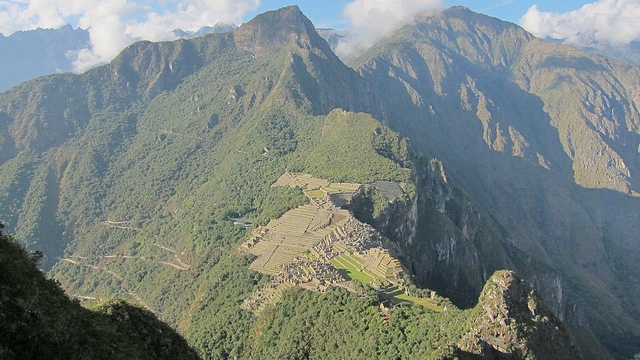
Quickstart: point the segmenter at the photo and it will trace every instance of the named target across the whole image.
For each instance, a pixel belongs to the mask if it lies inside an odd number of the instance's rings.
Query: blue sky
[[[8,36],[17,30],[28,30],[38,28],[58,28],[68,23],[74,26],[89,30],[92,46],[67,55],[74,61],[74,71],[81,72],[91,67],[111,61],[124,47],[138,40],[162,41],[176,39],[173,29],[195,31],[204,26],[212,26],[219,22],[240,24],[249,20],[259,13],[293,4],[297,4],[316,26],[350,30],[356,41],[350,45],[346,43],[337,50],[338,55],[347,55],[367,47],[396,28],[411,21],[414,12],[427,8],[443,8],[456,5],[463,5],[475,11],[519,24],[536,36],[560,39],[568,43],[583,43],[604,42],[616,44],[626,44],[634,40],[640,40],[640,0],[593,0],[589,1],[569,0],[346,0],[209,0],[0,0],[0,33]]]
[[[536,4],[541,11],[557,13],[564,13],[579,9],[585,4],[594,1],[568,0],[558,0],[554,1],[544,0],[540,1],[518,0],[468,0],[464,1],[447,1],[448,6],[459,5],[466,6],[472,10],[512,22],[517,23],[530,7]]]
[[[539,10],[556,13],[564,13],[581,8],[583,5],[595,1],[573,0],[557,0],[553,1],[545,0],[460,0],[456,1],[443,1],[444,7],[461,5],[470,8],[471,10],[512,22],[517,23],[530,7],[537,4]],[[263,0],[260,7],[244,16],[243,20],[247,21],[257,14],[266,11],[275,9],[294,4],[298,5],[306,16],[310,18],[317,27],[348,28],[350,23],[341,16],[342,11],[349,1],[339,0],[303,0],[299,1],[285,0]]]

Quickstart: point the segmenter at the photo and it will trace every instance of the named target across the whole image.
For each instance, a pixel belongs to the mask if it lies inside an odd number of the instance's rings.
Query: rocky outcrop
[[[561,321],[551,313],[540,296],[521,278],[512,271],[497,271],[487,282],[483,290],[476,307],[477,317],[472,320],[474,331],[464,336],[459,345],[462,350],[470,353],[482,355],[490,358],[503,359],[577,359],[583,358]]]
[[[305,41],[301,38],[306,35],[306,41],[312,41],[316,45],[322,45],[322,41],[317,43],[320,38],[310,20],[304,16],[297,6],[290,6],[276,11],[270,11],[262,14],[245,24],[234,30],[234,38],[238,48],[259,54],[263,54],[271,52],[287,45],[292,41]],[[324,43],[328,49],[328,44]]]

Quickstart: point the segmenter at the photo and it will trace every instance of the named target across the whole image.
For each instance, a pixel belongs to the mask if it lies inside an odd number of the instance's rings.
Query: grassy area
[[[339,256],[341,257],[353,264],[355,266],[363,267],[366,265],[365,264],[364,260],[358,257],[347,253],[344,253]]]
[[[330,189],[334,192],[340,192],[344,191],[351,192],[355,190],[354,188],[345,186],[344,186],[335,185],[328,188],[325,188],[326,191],[326,189]]]
[[[355,280],[365,284],[371,284],[374,282],[387,283],[386,279],[375,274],[369,270],[364,268],[364,260],[356,256],[347,253],[343,253],[337,257],[331,259],[331,263],[335,266],[342,276],[349,280]],[[382,292],[383,296],[389,299],[395,303],[399,303],[408,302],[412,304],[420,305],[437,312],[443,312],[443,308],[437,305],[435,300],[428,298],[423,298],[405,295],[403,289],[393,286],[394,287]]]
[[[436,305],[436,301],[432,299],[428,298],[422,298],[401,294],[392,297],[392,301],[397,303],[402,302],[409,302],[413,304],[421,305],[429,309],[439,312],[443,312],[443,307]]]
[[[372,277],[359,270],[351,263],[347,261],[341,256],[331,259],[331,263],[333,264],[343,277],[344,277],[348,280],[355,280],[365,284],[369,284],[373,281]]]
[[[325,191],[330,194],[337,193],[345,190],[334,187],[325,187],[324,190]]]
[[[324,191],[317,189],[313,189],[315,190],[304,190],[305,194],[310,197],[313,198],[321,198],[325,195]]]

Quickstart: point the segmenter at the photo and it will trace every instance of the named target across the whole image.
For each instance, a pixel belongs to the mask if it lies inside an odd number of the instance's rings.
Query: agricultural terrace
[[[371,248],[366,253],[356,252],[350,247],[340,243],[333,243],[333,249],[337,256],[333,257],[330,261],[342,276],[347,280],[354,280],[371,286],[376,289],[386,298],[397,304],[402,303],[409,303],[421,305],[435,311],[441,312],[443,309],[435,298],[423,298],[410,295],[405,289],[403,281],[401,277],[402,271],[402,267],[398,260],[391,256],[388,251],[380,247]]]
[[[323,209],[313,204],[307,204],[289,211],[279,218],[271,221],[265,227],[256,229],[251,239],[242,245],[249,252],[259,257],[250,265],[251,269],[270,275],[274,275],[280,271],[283,265],[291,262],[295,258],[311,248],[331,233],[345,221],[349,215],[348,211],[336,208]]]
[[[318,179],[308,174],[297,174],[286,172],[271,186],[301,187],[309,199],[310,203],[289,211],[279,218],[273,220],[263,227],[255,230],[251,239],[241,245],[249,252],[259,257],[250,265],[251,269],[267,274],[274,275],[280,271],[284,265],[292,262],[295,258],[321,241],[351,217],[350,213],[335,206],[327,194],[342,194],[349,199],[361,184],[339,183],[331,183],[324,179]]]
[[[355,281],[374,287],[385,297],[396,303],[408,302],[422,305],[436,311],[442,311],[436,300],[411,296],[406,289],[402,277],[402,268],[398,260],[381,247],[384,241],[380,234],[369,225],[356,220],[349,211],[339,208],[349,203],[362,184],[348,183],[330,183],[326,180],[314,178],[310,175],[285,172],[272,186],[301,187],[310,202],[287,212],[279,218],[271,221],[265,226],[254,229],[252,237],[240,247],[258,257],[250,266],[252,270],[275,276],[269,284],[244,301],[243,308],[259,313],[266,304],[278,301],[282,292],[293,285],[316,291],[324,291],[331,285],[352,289]],[[376,186],[385,198],[390,201],[403,195],[403,185],[394,182],[378,181],[367,186]]]
[[[281,186],[300,187],[309,199],[311,203],[321,207],[332,206],[341,207],[348,204],[355,193],[363,185],[356,183],[330,183],[328,180],[315,178],[309,174],[300,174],[285,172],[272,186]]]

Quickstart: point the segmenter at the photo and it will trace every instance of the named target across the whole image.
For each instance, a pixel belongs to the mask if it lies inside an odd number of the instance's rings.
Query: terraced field
[[[376,276],[364,269],[364,265],[358,262],[358,259],[348,255],[342,254],[330,260],[331,262],[346,279],[351,280],[355,280],[360,282],[364,284],[372,284]]]
[[[276,277],[266,287],[245,301],[247,309],[260,312],[266,302],[276,302],[283,290],[291,286],[296,286],[323,291],[312,280],[317,277],[314,271],[305,271],[303,264],[307,261],[319,261],[325,275],[333,273],[330,284],[352,289],[354,281],[369,285],[379,290],[382,296],[396,303],[407,302],[422,305],[436,311],[444,311],[438,305],[437,300],[412,296],[405,291],[401,263],[380,246],[381,237],[371,226],[360,222],[340,206],[347,205],[362,185],[350,183],[330,183],[326,180],[313,178],[310,174],[297,174],[285,172],[272,186],[282,186],[301,187],[310,203],[287,212],[279,218],[273,220],[263,227],[255,229],[253,237],[241,247],[258,257],[249,268]],[[375,186],[390,201],[403,195],[400,184],[386,181],[378,181],[366,186]]]
[[[323,206],[326,199],[332,200],[334,206],[340,207],[348,204],[355,193],[363,185],[356,183],[329,183],[329,180],[315,178],[309,174],[300,174],[285,172],[271,187],[280,186],[300,187],[308,198],[314,203],[319,206]],[[395,183],[389,183],[394,185],[402,192],[399,186]]]
[[[271,186],[282,186],[299,187],[303,189],[318,189],[329,186],[329,181],[325,179],[321,179],[315,178],[309,174],[298,174],[286,172]]]
[[[259,257],[250,265],[251,269],[267,274],[274,275],[286,264],[294,260],[298,256],[315,245],[341,225],[342,221],[331,221],[336,214],[341,214],[345,220],[348,212],[338,209],[322,209],[310,203],[291,210],[278,219],[273,220],[262,230],[265,234],[254,240],[254,244],[247,246],[247,251]]]
[[[369,254],[364,257],[351,251],[347,245],[336,243],[333,250],[341,254],[330,260],[339,271],[342,271],[347,279],[360,281],[365,284],[376,286],[390,281],[387,277],[387,265],[396,260],[387,255],[386,256],[379,254],[379,249],[376,248],[370,249]],[[368,260],[371,256],[375,257],[374,261]],[[392,269],[396,269],[394,262]],[[393,274],[391,278],[392,279],[396,274]],[[397,274],[401,272],[401,267],[400,269]]]
[[[410,303],[424,306],[432,310],[440,312],[444,311],[443,307],[439,306],[436,299],[416,297],[406,294],[404,289],[403,282],[400,278],[402,267],[398,260],[389,255],[386,250],[379,248],[371,248],[367,254],[359,254],[351,251],[347,245],[336,243],[332,246],[340,255],[329,260],[347,280],[354,280],[377,288],[384,297],[397,304],[402,303]]]

